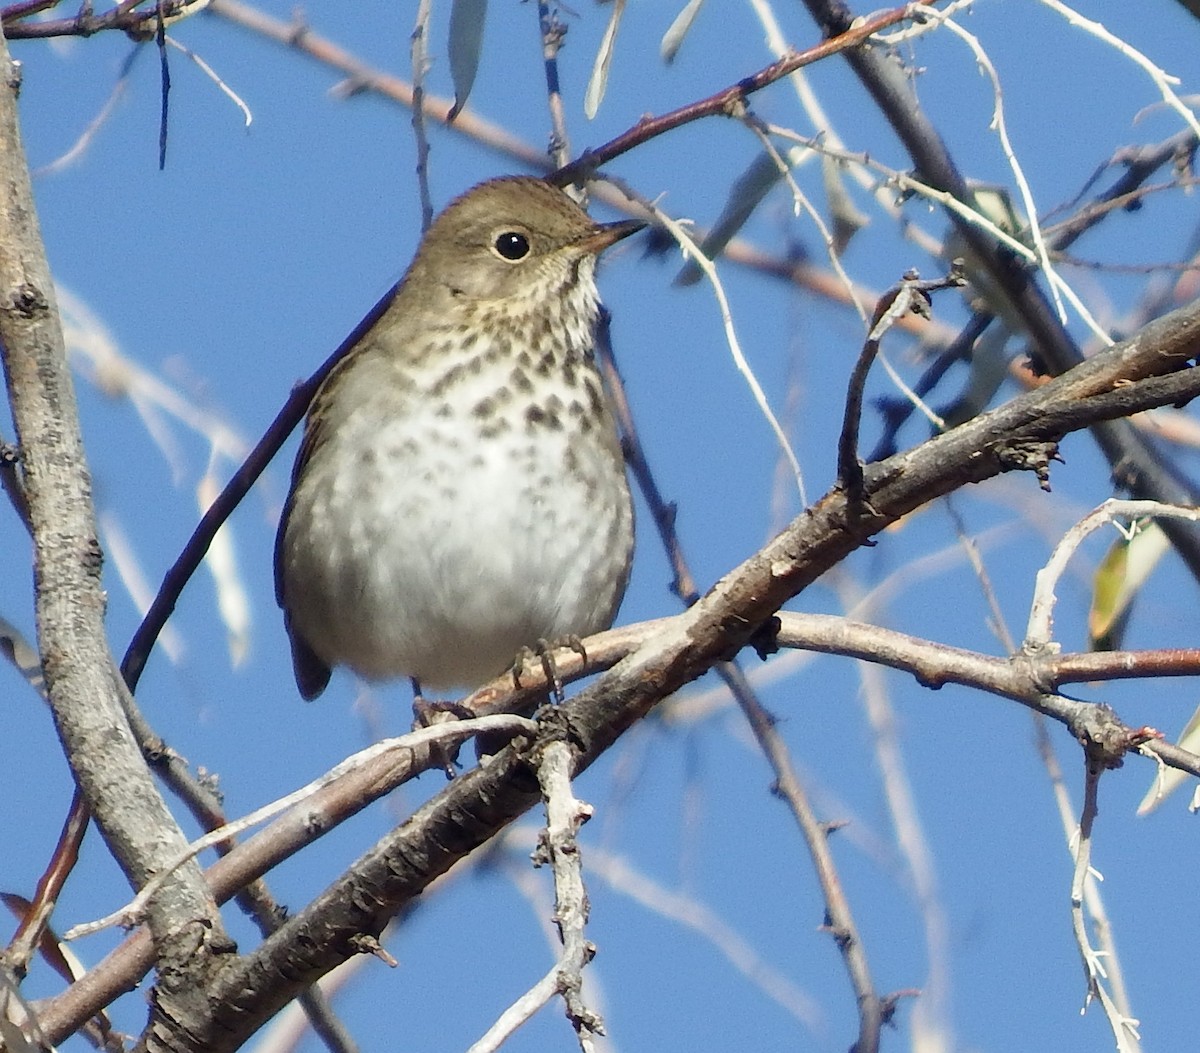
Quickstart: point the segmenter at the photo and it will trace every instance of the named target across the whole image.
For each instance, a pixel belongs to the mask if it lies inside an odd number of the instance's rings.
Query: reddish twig
[[[5,954],[6,961],[14,968],[23,970],[35,950],[40,944],[49,924],[50,916],[57,902],[63,886],[78,858],[79,849],[88,826],[91,813],[77,788],[50,863],[38,883],[33,900]]]
[[[83,10],[69,18],[33,22],[25,20],[32,15],[55,6],[57,4],[26,0],[0,9],[0,19],[3,23],[4,34],[9,40],[69,36],[87,37],[103,31],[115,30],[123,32],[137,40],[149,40],[157,35],[160,25],[176,20],[186,14],[189,7],[195,6],[197,0],[158,0],[149,11],[136,10],[148,0],[125,0],[104,13],[96,15],[89,10]]]
[[[831,38],[800,52],[792,52],[761,70],[712,95],[658,117],[645,117],[631,128],[598,148],[586,151],[576,160],[553,173],[548,180],[560,186],[588,179],[601,166],[649,140],[681,126],[709,116],[737,116],[744,112],[746,100],[751,95],[803,67],[864,43],[875,33],[915,16],[909,6],[905,5],[876,15]]]

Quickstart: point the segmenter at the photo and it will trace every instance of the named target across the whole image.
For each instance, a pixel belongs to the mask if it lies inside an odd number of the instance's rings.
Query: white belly
[[[514,427],[483,442],[469,410],[435,414],[430,404],[376,429],[367,422],[379,415],[360,410],[342,422],[312,459],[295,494],[284,550],[285,586],[294,626],[328,665],[345,664],[369,680],[413,676],[432,689],[476,685],[509,667],[520,648],[573,634],[584,636],[609,625],[625,586],[632,543],[632,514],[623,468],[610,445],[568,427],[553,431]],[[307,523],[304,539],[293,527]]]

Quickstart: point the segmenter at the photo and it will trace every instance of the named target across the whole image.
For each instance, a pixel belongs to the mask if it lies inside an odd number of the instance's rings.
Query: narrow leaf
[[[450,17],[448,50],[450,67],[456,100],[447,116],[447,120],[453,120],[465,106],[476,77],[481,53],[482,37],[487,8],[487,0],[453,0]]]
[[[664,35],[660,47],[660,52],[664,62],[671,63],[676,56],[684,38],[690,29],[702,5],[705,0],[688,0],[687,4],[675,19]]]
[[[1169,546],[1169,541],[1157,525],[1148,522],[1130,541],[1118,539],[1101,562],[1094,579],[1092,603],[1088,618],[1089,633],[1093,650],[1107,650],[1119,647],[1123,633],[1123,622],[1134,599]]]
[[[1111,650],[1119,645],[1124,633],[1125,620],[1122,616],[1128,605],[1128,596],[1124,600],[1128,555],[1128,543],[1120,537],[1110,548],[1098,567],[1093,580],[1092,600],[1088,615],[1089,644],[1093,650]]]
[[[585,115],[590,119],[595,117],[605,93],[618,29],[625,6],[625,0],[615,0],[610,20],[598,50],[584,100]]]

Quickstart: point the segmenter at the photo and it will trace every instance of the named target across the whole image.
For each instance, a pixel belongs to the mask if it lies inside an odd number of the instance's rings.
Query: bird
[[[408,677],[416,691],[473,688],[513,667],[520,654],[610,628],[628,583],[634,544],[633,508],[618,429],[596,357],[596,329],[601,309],[594,273],[598,253],[645,226],[639,221],[597,223],[563,191],[541,179],[511,175],[483,182],[454,199],[432,222],[389,304],[329,371],[309,406],[276,541],[275,579],[300,695],[310,700],[324,692],[334,667],[345,666],[369,682]]]

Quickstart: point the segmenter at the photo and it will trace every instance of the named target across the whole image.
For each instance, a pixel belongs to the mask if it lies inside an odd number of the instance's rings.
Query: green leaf
[[[1124,625],[1134,599],[1169,546],[1169,540],[1155,523],[1145,523],[1134,535],[1132,540],[1118,539],[1101,562],[1094,579],[1092,602],[1088,618],[1088,626],[1091,645],[1094,650],[1110,650],[1120,647],[1124,632]]]

